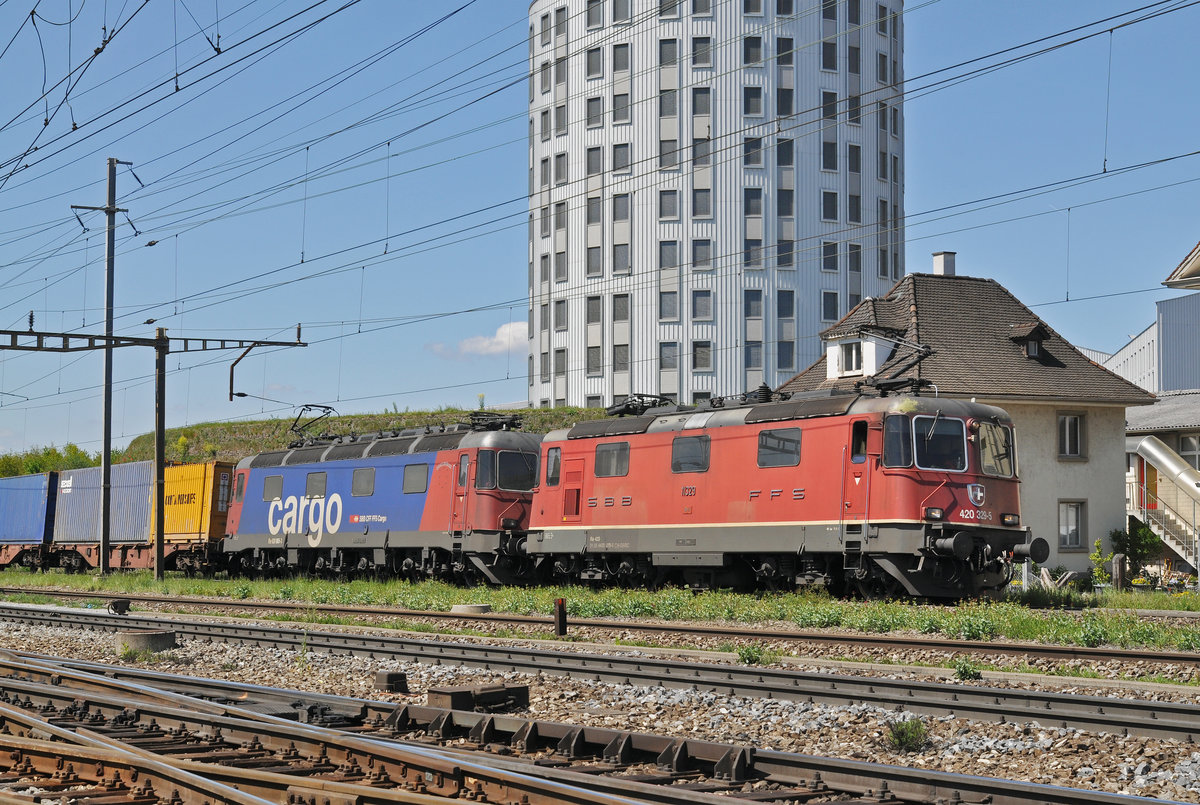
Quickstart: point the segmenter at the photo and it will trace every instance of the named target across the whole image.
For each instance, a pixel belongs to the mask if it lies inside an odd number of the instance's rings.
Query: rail
[[[1200,740],[1200,705],[1063,694],[1039,691],[872,677],[841,676],[782,668],[740,666],[638,656],[579,653],[566,650],[437,641],[386,635],[260,626],[251,624],[131,616],[9,605],[0,607],[0,616],[12,621],[109,631],[134,629],[171,630],[187,638],[378,658],[387,657],[428,664],[451,664],[530,674],[542,674],[621,684],[693,689],[728,695],[833,704],[862,703],[885,709],[901,709],[923,714],[1002,722],[1018,719],[1059,727],[1140,735],[1193,742]]]
[[[94,789],[122,781],[99,758],[116,758],[127,766],[157,769],[157,782],[207,779],[207,790],[175,792],[161,784],[121,801],[156,802],[341,802],[433,805],[444,797],[488,803],[551,803],[696,805],[738,802],[779,801],[945,805],[949,803],[990,803],[994,805],[1136,805],[1156,801],[1134,796],[768,750],[735,745],[534,720],[518,717],[337,697],[92,664],[57,658],[11,655],[0,662],[0,684],[15,700],[0,707],[11,752],[0,754],[0,771],[23,771],[35,750],[51,791],[81,780],[63,778],[74,758]],[[336,727],[280,719],[255,705],[310,699],[337,712],[359,714]],[[222,799],[221,787],[237,788],[236,794]],[[212,700],[224,688],[229,705]]]

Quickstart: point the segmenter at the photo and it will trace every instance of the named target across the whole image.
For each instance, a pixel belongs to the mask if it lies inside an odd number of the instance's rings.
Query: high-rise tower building
[[[529,399],[532,405],[607,405],[635,393],[661,394],[688,403],[781,383],[820,356],[819,333],[867,296],[881,295],[903,274],[902,0],[533,0],[529,14]]]

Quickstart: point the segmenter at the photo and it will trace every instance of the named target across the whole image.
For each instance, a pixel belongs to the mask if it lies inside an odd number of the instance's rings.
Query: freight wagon
[[[94,467],[0,480],[0,568],[14,564],[29,567],[59,567],[76,572],[100,566],[101,509],[101,468]],[[172,466],[165,468],[165,529],[164,552],[167,569],[194,571],[210,568],[212,560],[220,557],[220,541],[224,534],[231,489],[232,465],[218,461],[201,464]],[[124,568],[153,568],[154,479],[152,461],[112,465],[111,477],[109,566]]]

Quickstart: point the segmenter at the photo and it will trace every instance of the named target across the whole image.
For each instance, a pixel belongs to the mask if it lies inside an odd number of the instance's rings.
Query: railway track
[[[694,689],[727,695],[841,705],[849,702],[936,716],[950,716],[995,722],[1032,721],[1049,726],[1195,742],[1200,736],[1200,709],[1197,705],[1063,694],[1048,692],[869,677],[841,676],[779,668],[727,665],[639,656],[600,655],[562,650],[424,640],[400,636],[261,626],[241,622],[191,621],[175,618],[114,615],[96,612],[0,604],[0,617],[16,622],[107,631],[130,630],[170,630],[188,638],[378,658],[387,657],[409,662],[462,665],[492,670],[565,676],[609,683]]]
[[[1200,653],[1145,651],[1115,648],[957,640],[927,635],[912,637],[755,628],[751,626],[720,626],[656,622],[571,618],[568,626],[615,630],[648,634],[690,635],[735,639],[750,635],[759,640],[897,650],[925,649],[957,653],[998,654],[1067,661],[1075,660],[1097,662],[1200,664]],[[91,600],[110,601],[123,599],[142,604],[218,608],[225,612],[236,610],[247,612],[262,611],[309,614],[317,610],[326,615],[371,618],[420,618],[463,624],[478,622],[504,625],[541,626],[552,632],[556,624],[552,617],[528,616],[493,613],[471,614],[391,608],[268,601],[252,601],[141,594],[123,594],[0,587],[0,596],[34,593],[69,600]]]
[[[395,704],[244,685],[0,651],[0,716],[7,753],[0,753],[0,800],[16,801],[9,791],[66,791],[89,802],[192,803],[408,803],[430,805],[450,799],[492,803],[619,805],[626,803],[697,805],[737,802],[855,803],[885,805],[1034,805],[1138,805],[1158,800],[847,760],[781,753],[725,744],[528,720],[511,716]]]

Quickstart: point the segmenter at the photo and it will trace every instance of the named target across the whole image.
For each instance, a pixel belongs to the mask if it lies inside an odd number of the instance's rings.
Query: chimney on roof
[[[955,260],[956,252],[948,251],[933,252],[933,275],[955,276]]]

